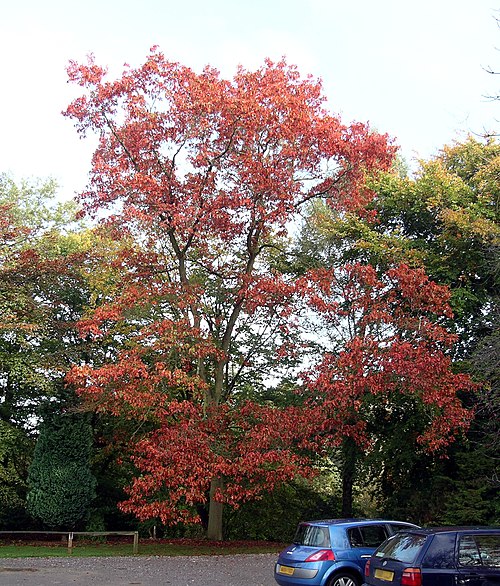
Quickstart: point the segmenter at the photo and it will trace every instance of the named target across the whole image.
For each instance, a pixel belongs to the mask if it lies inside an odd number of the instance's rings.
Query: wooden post
[[[68,537],[68,554],[70,555],[72,554],[73,540],[73,532],[69,532]]]
[[[136,531],[134,532],[133,541],[133,554],[138,554],[138,531]]]

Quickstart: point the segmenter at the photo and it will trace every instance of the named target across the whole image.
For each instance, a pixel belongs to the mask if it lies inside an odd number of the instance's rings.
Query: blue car
[[[416,527],[412,524],[398,521],[361,519],[335,519],[305,522],[299,523],[293,543],[280,553],[275,568],[274,577],[279,586],[361,586],[366,561],[380,544],[400,530]]]
[[[368,561],[365,568],[365,586],[500,586],[500,528],[445,527],[402,531],[382,544]]]

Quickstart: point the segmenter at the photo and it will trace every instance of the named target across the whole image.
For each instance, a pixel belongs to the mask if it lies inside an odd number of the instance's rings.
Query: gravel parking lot
[[[180,557],[141,557],[77,558],[48,558],[0,559],[0,586],[127,586],[131,585],[144,586],[276,586],[273,576],[273,569],[276,555],[272,554]]]

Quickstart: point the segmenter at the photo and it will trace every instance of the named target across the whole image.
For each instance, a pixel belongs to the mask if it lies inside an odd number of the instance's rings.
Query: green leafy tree
[[[56,529],[72,529],[83,526],[88,517],[91,505],[94,498],[96,482],[90,468],[93,440],[92,428],[86,415],[75,411],[75,401],[64,400],[59,403],[57,411],[51,403],[42,408],[43,421],[35,448],[33,460],[29,469],[28,481],[29,489],[27,497],[28,510],[33,517],[42,521],[44,525]]]
[[[74,318],[70,311],[75,289],[75,280],[63,266],[57,262],[55,253],[56,231],[67,221],[71,205],[51,206],[51,200],[55,195],[55,184],[51,182],[23,182],[19,188],[7,175],[0,175],[0,437],[0,486],[2,518],[0,522],[4,527],[14,528],[20,525],[28,526],[25,506],[27,471],[34,444],[34,433],[37,423],[36,410],[41,401],[53,394],[54,381],[61,378],[61,358],[63,345],[70,340],[69,321]]]
[[[466,439],[461,440],[450,451],[448,464],[435,463],[436,473],[433,479],[442,478],[440,506],[435,508],[436,518],[446,523],[485,523],[498,521],[498,504],[496,509],[494,496],[498,488],[498,440],[500,433],[498,410],[499,401],[498,386],[499,373],[498,348],[500,209],[500,144],[494,138],[480,141],[471,137],[464,142],[444,147],[439,156],[421,165],[421,170],[414,179],[384,179],[376,206],[381,225],[376,230],[380,234],[385,231],[401,238],[404,251],[412,254],[415,261],[423,264],[430,275],[437,281],[448,285],[452,293],[450,303],[454,314],[451,324],[459,336],[456,368],[469,370],[483,386],[478,393],[464,400],[464,404],[476,413]]]
[[[452,450],[447,477],[448,483],[445,501],[445,507],[440,517],[440,522],[459,524],[498,524],[500,520],[500,503],[497,497],[500,486],[500,479],[498,447],[500,440],[500,323],[498,309],[492,319],[492,332],[481,340],[471,358],[471,363],[474,371],[483,381],[482,389],[477,393],[474,405],[476,414],[466,442],[462,442]]]
[[[116,275],[108,264],[117,250],[108,234],[94,232],[75,222],[75,206],[71,203],[57,203],[54,181],[23,181],[17,184],[6,175],[0,175],[0,421],[2,437],[0,461],[0,492],[2,496],[2,515],[9,527],[13,528],[15,519],[27,526],[25,508],[27,473],[40,423],[39,408],[44,403],[45,413],[59,409],[57,401],[48,401],[58,395],[62,380],[71,365],[90,360],[97,364],[112,348],[103,344],[93,345],[78,334],[75,325],[87,306],[99,306],[113,287]],[[102,416],[92,421],[98,438],[106,437],[106,445],[100,439],[93,457],[93,463],[100,481],[99,493],[103,497],[98,503],[100,515],[105,509],[107,518],[111,516],[120,497],[106,488],[108,482],[120,485],[120,477],[115,474],[109,480],[110,471],[116,468],[108,453],[108,446],[115,446],[114,439],[102,432],[107,423]]]
[[[330,518],[340,516],[341,508],[340,497],[330,489],[327,476],[319,474],[312,482],[297,478],[294,482],[286,483],[268,494],[265,494],[262,500],[246,503],[235,510],[227,509],[224,520],[225,531],[229,539],[240,539],[267,540],[280,542],[292,541],[298,522],[308,519]]]
[[[26,435],[24,431],[4,421],[0,421],[0,529],[7,530],[24,529],[28,526],[29,520],[25,510],[25,504],[27,488],[27,472],[33,449],[33,440]]]
[[[68,226],[74,217],[74,210],[70,204],[53,204],[56,186],[52,181],[24,183],[19,187],[7,176],[0,175],[0,420],[28,430],[36,424],[35,410],[42,399],[52,394],[54,381],[60,380],[67,361],[69,348],[76,342],[73,325],[80,314],[87,293],[78,274],[68,260],[70,255],[76,252],[76,242],[70,233],[62,231],[64,225]]]
[[[438,156],[428,161],[422,161],[415,177],[402,176],[395,172],[379,175],[372,185],[378,194],[373,203],[371,213],[362,217],[352,214],[342,217],[315,215],[313,221],[319,230],[344,258],[363,260],[379,266],[398,260],[424,267],[428,276],[438,283],[448,285],[453,293],[450,302],[454,315],[452,323],[460,337],[460,343],[457,347],[458,357],[466,357],[471,353],[481,338],[491,332],[491,317],[498,302],[498,265],[500,238],[500,190],[498,179],[500,168],[500,145],[496,140],[479,141],[471,137],[466,142],[444,147]]]
[[[0,205],[11,207],[11,211],[15,225],[29,227],[29,233],[26,240],[36,240],[41,234],[56,230],[66,229],[75,219],[76,206],[73,200],[60,201],[57,197],[58,184],[54,179],[22,179],[17,182],[6,173],[0,173]]]

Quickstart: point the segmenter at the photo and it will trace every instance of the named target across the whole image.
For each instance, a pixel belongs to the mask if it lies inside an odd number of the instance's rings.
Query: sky
[[[500,94],[500,77],[486,72],[488,68],[500,72],[500,5],[497,0],[177,0],[4,0],[0,14],[0,173],[9,173],[15,180],[52,177],[59,183],[59,197],[68,199],[85,188],[94,144],[93,139],[80,140],[71,121],[60,114],[79,93],[78,88],[67,83],[66,66],[71,59],[82,63],[91,52],[99,65],[107,66],[112,77],[120,75],[124,62],[136,67],[144,61],[151,46],[158,45],[167,58],[199,71],[208,64],[218,69],[223,77],[231,79],[239,64],[249,70],[259,68],[267,57],[275,61],[285,56],[288,63],[297,65],[301,74],[321,78],[330,111],[341,116],[342,122],[368,122],[373,128],[394,138],[411,169],[419,158],[427,159],[437,154],[444,145],[463,139],[470,133],[478,135],[499,130],[500,103],[486,97]]]

